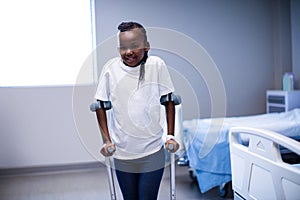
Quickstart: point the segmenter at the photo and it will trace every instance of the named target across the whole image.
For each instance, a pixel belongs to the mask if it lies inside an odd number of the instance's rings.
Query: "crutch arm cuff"
[[[90,111],[94,112],[99,109],[102,108],[105,110],[108,110],[112,108],[112,106],[111,101],[103,101],[97,100],[97,101],[91,104],[90,107]]]
[[[175,93],[171,93],[161,96],[160,101],[161,105],[165,105],[170,101],[174,102],[175,105],[177,105],[181,104],[181,100],[182,101],[180,96],[178,95],[173,94]]]

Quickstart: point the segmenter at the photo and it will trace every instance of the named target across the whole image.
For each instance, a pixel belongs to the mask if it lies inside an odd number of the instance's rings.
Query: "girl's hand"
[[[116,149],[115,145],[109,141],[107,141],[103,146],[100,151],[100,152],[103,156],[108,157],[113,155]]]
[[[178,150],[180,145],[178,145],[180,144],[176,142],[175,139],[170,139],[166,141],[165,146],[168,151],[168,152],[173,153],[174,153]],[[174,148],[169,148],[172,147]]]

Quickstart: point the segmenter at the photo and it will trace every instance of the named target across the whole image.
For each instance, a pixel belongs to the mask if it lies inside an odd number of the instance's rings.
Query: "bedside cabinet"
[[[285,112],[293,109],[294,108],[300,108],[300,90],[287,91],[277,90],[267,90],[266,97],[266,111],[267,113],[280,112]]]

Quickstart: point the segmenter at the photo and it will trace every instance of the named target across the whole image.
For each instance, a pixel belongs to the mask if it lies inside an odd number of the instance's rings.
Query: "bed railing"
[[[295,199],[299,198],[300,190],[300,165],[290,164],[283,161],[281,155],[280,148],[283,147],[293,152],[300,157],[300,143],[292,139],[275,132],[266,130],[243,127],[235,127],[230,129],[230,150],[232,173],[232,184],[235,199]]]

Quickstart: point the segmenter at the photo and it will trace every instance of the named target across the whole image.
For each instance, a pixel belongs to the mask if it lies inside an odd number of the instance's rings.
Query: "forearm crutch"
[[[110,155],[109,157],[105,157],[105,161],[106,169],[108,177],[108,181],[110,194],[111,200],[116,200],[116,194],[114,181],[113,170],[113,166],[112,161]],[[93,113],[94,112],[102,107],[100,101],[98,101],[93,103],[90,105],[90,109]],[[102,104],[104,109],[107,110],[111,109],[111,102],[109,101],[103,101]],[[107,151],[111,154],[116,150],[112,147],[108,147]]]
[[[175,153],[170,153],[170,198],[171,200],[175,200],[176,198],[176,192],[175,175]],[[173,101],[175,106],[181,104],[181,97],[172,93],[165,95],[160,98],[160,102],[162,105],[166,105],[169,101]],[[174,149],[174,145],[173,144],[169,144],[168,147],[168,149],[172,151]]]

